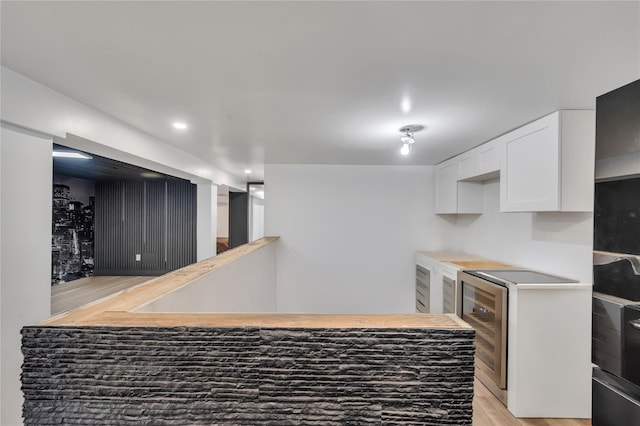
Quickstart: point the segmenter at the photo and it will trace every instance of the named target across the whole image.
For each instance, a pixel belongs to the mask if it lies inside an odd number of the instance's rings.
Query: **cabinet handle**
[[[632,320],[628,322],[629,325],[634,328],[638,330],[640,330],[640,319],[636,319],[638,320]]]

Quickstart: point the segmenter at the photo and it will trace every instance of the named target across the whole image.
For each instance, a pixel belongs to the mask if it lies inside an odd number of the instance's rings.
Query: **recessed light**
[[[246,169],[244,170],[245,174],[250,174],[253,172],[249,169]]]
[[[147,178],[161,178],[162,176],[161,174],[153,172],[143,172],[139,175],[142,177]]]
[[[185,123],[181,122],[174,122],[173,125],[174,128],[183,130],[187,128],[187,125]]]
[[[52,151],[52,156],[55,157],[65,158],[82,159],[92,159],[92,157],[86,154],[80,152],[72,151]]]

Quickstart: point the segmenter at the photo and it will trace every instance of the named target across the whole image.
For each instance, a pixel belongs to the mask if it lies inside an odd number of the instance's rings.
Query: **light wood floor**
[[[511,414],[485,386],[476,379],[474,386],[475,394],[473,404],[473,426],[590,426],[592,422],[588,419],[551,419],[515,418]]]
[[[92,276],[53,286],[51,292],[51,315],[55,315],[75,308],[97,300],[116,292],[147,281],[156,277],[144,276]]]

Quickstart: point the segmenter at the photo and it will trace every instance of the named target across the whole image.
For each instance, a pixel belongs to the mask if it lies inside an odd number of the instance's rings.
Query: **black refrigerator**
[[[596,98],[596,157],[594,211],[594,240],[593,273],[594,286],[592,318],[592,361],[595,365],[592,380],[592,425],[597,426],[640,426],[640,79]]]

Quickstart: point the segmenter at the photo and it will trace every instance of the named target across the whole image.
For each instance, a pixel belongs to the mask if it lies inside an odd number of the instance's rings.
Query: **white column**
[[[52,211],[52,141],[2,128],[0,140],[0,264],[1,342],[0,425],[22,425],[21,413],[23,397],[20,387],[20,374],[22,361],[20,329],[26,325],[32,325],[49,317],[51,298],[51,233]]]
[[[217,219],[217,186],[209,183],[199,183],[197,186],[197,260],[200,261],[212,257],[216,255],[216,241]]]

